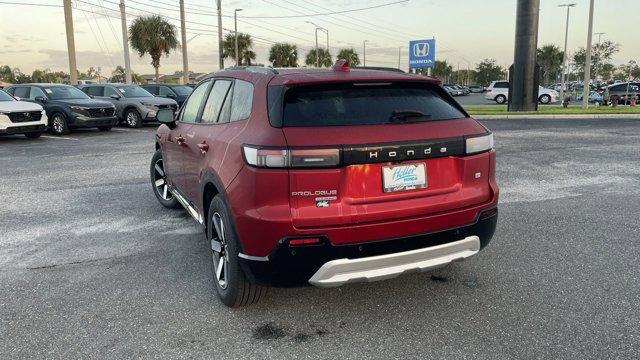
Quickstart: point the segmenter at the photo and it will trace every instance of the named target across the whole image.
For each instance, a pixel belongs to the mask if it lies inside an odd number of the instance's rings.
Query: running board
[[[198,211],[180,192],[177,188],[171,186],[170,191],[173,195],[187,211],[199,224],[204,225],[204,220],[202,215]]]

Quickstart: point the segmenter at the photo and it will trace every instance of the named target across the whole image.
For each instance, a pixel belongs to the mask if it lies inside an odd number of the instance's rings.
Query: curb
[[[640,120],[640,114],[552,114],[544,115],[540,114],[522,115],[476,115],[470,114],[471,117],[480,120],[488,119],[494,120],[498,120],[502,119],[506,120],[527,119],[537,120],[550,119],[633,119]]]

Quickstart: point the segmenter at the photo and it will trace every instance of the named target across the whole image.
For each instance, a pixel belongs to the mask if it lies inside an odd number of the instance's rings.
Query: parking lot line
[[[40,137],[45,138],[53,139],[64,140],[70,140],[79,141],[79,139],[75,138],[68,137],[50,136],[49,136],[44,135]]]

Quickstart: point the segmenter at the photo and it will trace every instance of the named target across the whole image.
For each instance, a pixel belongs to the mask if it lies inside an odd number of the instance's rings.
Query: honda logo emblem
[[[413,47],[413,52],[415,57],[424,57],[429,55],[429,44],[425,42],[421,43],[415,43]]]

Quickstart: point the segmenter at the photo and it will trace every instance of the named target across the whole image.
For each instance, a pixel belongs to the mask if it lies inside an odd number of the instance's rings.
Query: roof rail
[[[257,66],[235,66],[227,68],[224,70],[240,70],[258,73],[269,74],[278,74],[277,70],[271,67]]]

